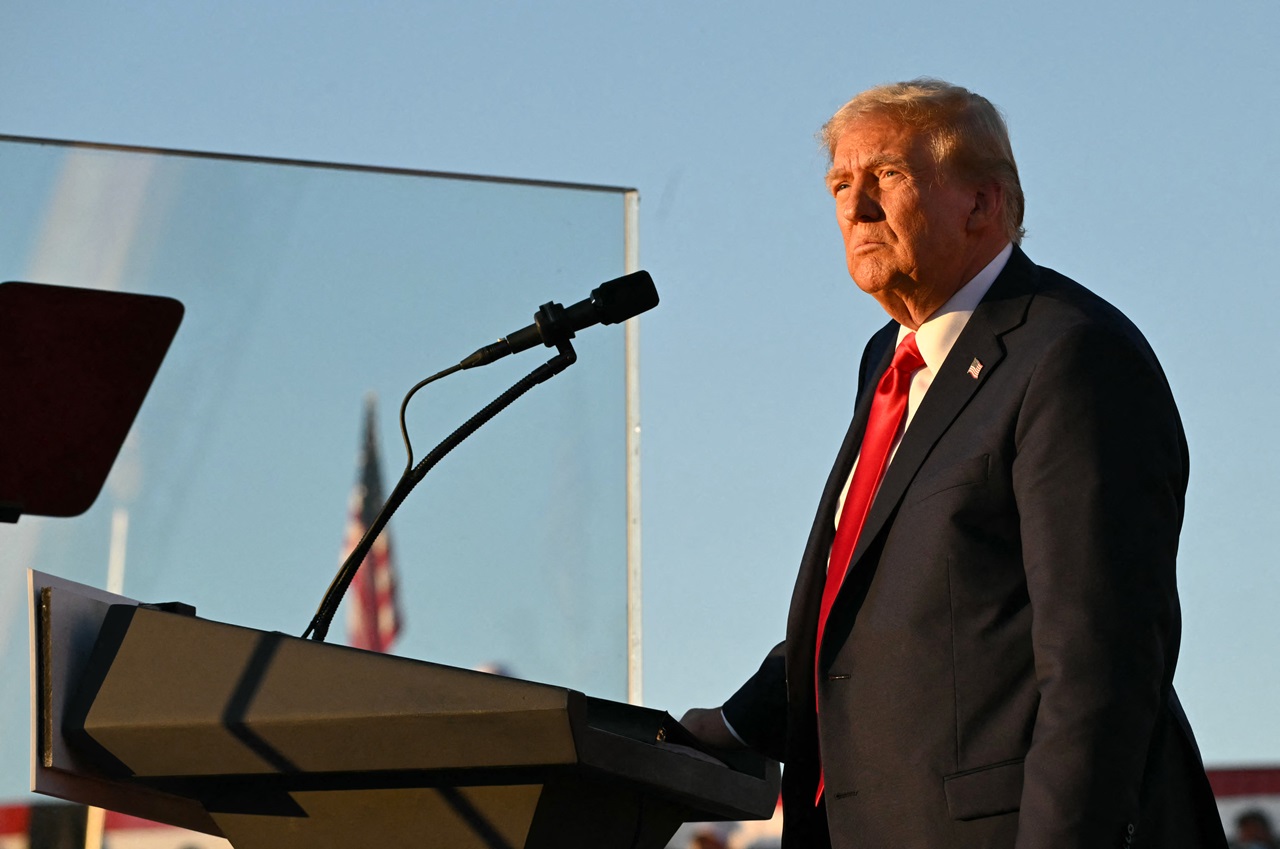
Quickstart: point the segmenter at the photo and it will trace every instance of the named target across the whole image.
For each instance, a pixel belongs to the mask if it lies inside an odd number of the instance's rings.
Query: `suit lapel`
[[[799,668],[812,669],[816,637],[816,626],[834,532],[835,512],[842,492],[860,448],[877,382],[892,360],[898,324],[891,322],[875,334],[868,345],[860,368],[858,394],[854,415],[821,496],[816,517],[808,538],[792,598],[787,630],[789,662]],[[796,698],[810,698],[813,690],[808,676],[792,676],[792,684]]]
[[[859,375],[858,395],[853,419],[845,437],[819,503],[819,515],[806,552],[824,547],[822,538],[825,534],[825,548],[829,549],[834,530],[836,507],[859,451],[868,420],[876,385],[891,363],[896,341],[897,323],[891,322],[875,334],[868,348],[864,364],[865,373]],[[828,551],[822,551],[821,556],[824,573]]]

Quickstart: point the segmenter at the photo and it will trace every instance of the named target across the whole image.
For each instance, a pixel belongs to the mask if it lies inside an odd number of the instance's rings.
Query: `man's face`
[[[940,305],[967,281],[968,249],[966,235],[976,191],[954,175],[940,173],[925,137],[884,116],[868,116],[855,121],[837,141],[826,183],[836,202],[837,217],[845,243],[848,270],[858,286],[885,304],[886,299]]]

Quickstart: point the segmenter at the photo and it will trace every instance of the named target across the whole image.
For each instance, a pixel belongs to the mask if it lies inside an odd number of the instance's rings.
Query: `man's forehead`
[[[885,118],[877,120],[863,119],[849,124],[838,137],[832,150],[831,173],[853,168],[860,169],[886,164],[928,164],[931,160],[927,136],[901,122]]]

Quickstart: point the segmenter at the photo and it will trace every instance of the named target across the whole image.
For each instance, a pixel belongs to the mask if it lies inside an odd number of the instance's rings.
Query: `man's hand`
[[[703,743],[710,746],[723,749],[732,749],[743,748],[743,744],[731,733],[723,718],[721,708],[694,708],[687,711],[680,720],[681,724]]]

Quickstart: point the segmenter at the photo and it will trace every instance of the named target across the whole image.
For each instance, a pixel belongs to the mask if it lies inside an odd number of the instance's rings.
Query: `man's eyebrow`
[[[879,153],[868,158],[865,167],[870,170],[875,170],[886,166],[890,166],[905,170],[910,170],[910,164],[906,158],[900,155],[885,153]]]
[[[907,158],[900,155],[887,153],[879,153],[871,156],[864,162],[860,164],[858,170],[874,171],[884,167],[891,167],[908,172],[912,171],[910,163]],[[852,170],[840,164],[829,169],[825,177],[825,184],[830,185],[838,181],[849,179]]]

